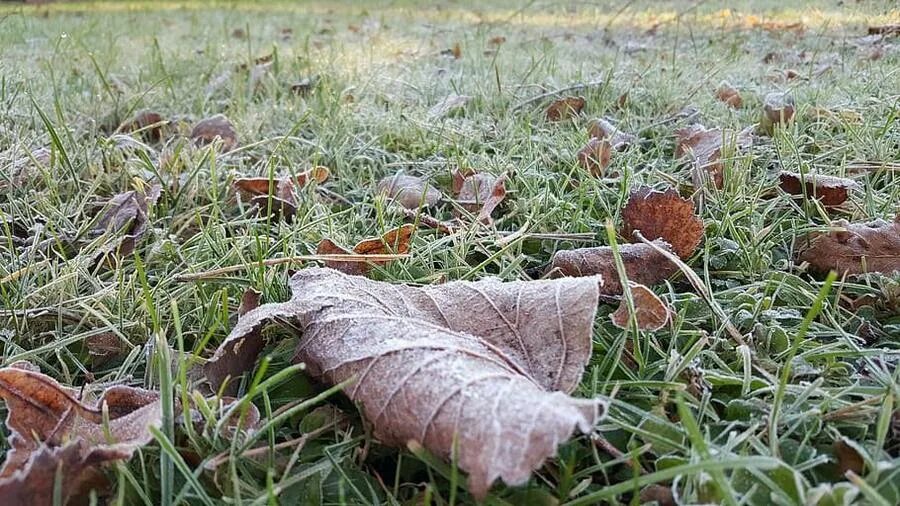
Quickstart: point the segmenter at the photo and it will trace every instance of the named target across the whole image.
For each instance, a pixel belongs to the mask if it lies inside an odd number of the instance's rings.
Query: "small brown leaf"
[[[389,176],[379,181],[376,187],[376,193],[384,195],[408,209],[417,209],[422,205],[429,207],[436,205],[443,197],[441,193],[422,179],[418,177],[401,174],[397,174],[393,176]]]
[[[165,119],[158,113],[153,111],[145,110],[137,113],[135,116],[118,127],[117,131],[129,133],[139,131],[143,138],[152,142],[159,142],[163,136],[163,128],[165,125]]]
[[[522,484],[576,430],[589,433],[605,411],[605,403],[598,399],[575,399],[565,394],[577,386],[591,352],[591,333],[598,300],[598,278],[588,278],[504,283],[492,278],[477,282],[455,282],[418,288],[373,281],[327,269],[302,269],[291,280],[293,298],[286,303],[265,305],[243,317],[209,363],[231,362],[247,338],[255,338],[262,327],[271,322],[285,322],[304,331],[295,359],[306,364],[310,374],[332,385],[355,379],[344,391],[359,406],[381,443],[396,447],[418,444],[446,461],[453,457],[459,468],[468,473],[469,489],[477,501],[483,499],[497,477],[510,485]],[[231,376],[245,371],[230,370]],[[214,386],[219,378],[209,377]]]
[[[592,122],[589,131],[589,137],[601,140],[607,140],[612,148],[618,151],[623,150],[636,141],[636,136],[623,132],[614,125],[603,118],[599,118]]]
[[[89,336],[84,339],[84,345],[88,352],[94,365],[99,366],[104,364],[111,360],[124,356],[132,348],[129,344],[125,342],[114,332],[105,332]]]
[[[221,139],[221,152],[227,152],[237,147],[238,143],[237,134],[232,124],[228,118],[220,113],[216,115],[199,121],[193,128],[190,136],[198,146],[204,146],[212,143],[217,139]]]
[[[489,38],[488,43],[493,46],[499,46],[506,42],[506,40],[507,40],[505,36],[494,36],[494,37]]]
[[[506,194],[505,182],[506,178],[505,174],[498,177],[487,173],[471,173],[467,176],[462,176],[458,170],[453,173],[453,185],[457,195],[457,200],[463,208],[472,213],[478,213],[477,220],[483,223],[491,223],[491,214],[504,199]]]
[[[753,143],[749,128],[737,133],[731,130],[713,129],[706,129],[703,125],[695,124],[688,127],[676,130],[676,144],[675,157],[679,158],[687,154],[692,164],[692,176],[695,187],[701,187],[707,179],[711,178],[716,188],[723,188],[725,168],[722,158],[723,148],[727,145],[734,146],[735,150],[747,148]]]
[[[743,101],[741,96],[737,89],[736,89],[726,82],[722,82],[717,89],[715,94],[717,99],[731,107],[737,109],[742,107]]]
[[[85,404],[76,397],[76,390],[64,387],[29,364],[17,364],[0,370],[0,396],[6,401],[8,413],[6,424],[10,434],[9,441],[12,446],[0,471],[0,499],[17,498],[24,504],[44,504],[43,498],[52,497],[57,466],[70,470],[64,474],[63,501],[85,491],[78,488],[88,483],[100,465],[108,461],[128,459],[136,449],[148,443],[153,439],[147,427],[161,425],[162,414],[158,393],[119,385],[106,389],[94,405]]]
[[[844,220],[836,220],[832,226],[841,228],[825,233],[814,233],[807,236],[808,245],[802,245],[798,259],[809,263],[811,270],[824,273],[834,269],[839,273],[860,274],[871,272],[879,272],[887,274],[900,271],[900,214],[892,224],[881,219],[868,223],[849,223]]]
[[[604,176],[605,170],[610,163],[612,147],[609,141],[600,139],[596,137],[592,137],[588,142],[576,155],[580,166],[590,173],[594,177],[601,178]]]
[[[860,451],[859,445],[851,440],[842,437],[834,442],[833,448],[839,475],[843,476],[849,471],[861,476],[865,469],[865,460]]]
[[[411,224],[406,224],[398,228],[390,230],[381,237],[365,239],[359,242],[351,252],[339,246],[329,239],[323,239],[318,245],[317,254],[324,255],[356,255],[360,256],[394,254],[406,254],[409,249],[412,234],[416,227]],[[327,261],[323,262],[329,267],[348,274],[366,276],[371,269],[372,265],[383,265],[389,262],[384,260],[378,261]]]
[[[670,317],[670,311],[667,305],[648,288],[642,284],[631,283],[630,288],[638,329],[648,331],[655,331],[665,326]],[[621,329],[629,329],[630,314],[627,301],[623,298],[617,310],[610,315],[612,323]]]
[[[578,277],[599,275],[602,280],[601,295],[621,295],[623,290],[616,266],[612,247],[594,247],[557,251],[553,256],[548,270],[548,274]],[[657,284],[668,278],[678,271],[678,267],[650,246],[643,243],[619,245],[619,252],[623,262],[627,278],[633,282],[649,286]],[[653,243],[671,252],[671,248],[667,243],[658,240]]]
[[[250,311],[255,309],[259,306],[262,293],[254,288],[250,287],[243,292],[237,312],[239,318],[241,317]]]
[[[779,175],[781,189],[793,195],[804,195],[804,190],[807,197],[819,199],[824,206],[837,206],[846,201],[850,190],[858,187],[856,182],[849,179],[808,173],[804,174],[782,171]]]
[[[236,191],[244,198],[251,198],[257,196],[266,196],[271,194],[279,198],[293,202],[294,198],[293,191],[303,187],[311,181],[315,181],[320,184],[325,182],[330,175],[329,168],[322,166],[317,166],[294,176],[284,176],[275,178],[263,177],[238,178],[234,180],[233,185]]]
[[[678,506],[673,493],[670,487],[656,484],[642,489],[639,495],[640,504],[655,503],[659,506]]]
[[[557,100],[551,103],[546,110],[546,117],[548,121],[556,122],[570,119],[580,114],[586,103],[585,99],[582,97],[569,96]]]
[[[638,229],[647,240],[661,239],[671,245],[674,252],[682,259],[687,259],[692,255],[703,238],[704,232],[704,223],[694,212],[694,205],[691,200],[681,198],[675,189],[668,189],[664,191],[657,191],[647,187],[642,187],[632,191],[627,202],[622,210],[623,226],[622,233],[626,240],[634,241],[633,232]]]
[[[117,241],[106,245],[102,251],[103,255],[115,253],[122,257],[130,255],[134,250],[137,242],[141,240],[148,230],[149,224],[149,210],[156,202],[161,192],[161,186],[157,184],[150,188],[146,194],[135,191],[129,191],[115,195],[106,205],[91,231],[94,236],[98,236],[108,232],[124,232],[123,236]]]
[[[764,114],[761,126],[764,131],[770,132],[774,125],[784,125],[790,123],[793,119],[795,112],[795,103],[792,95],[786,92],[773,92],[766,95],[764,99]]]

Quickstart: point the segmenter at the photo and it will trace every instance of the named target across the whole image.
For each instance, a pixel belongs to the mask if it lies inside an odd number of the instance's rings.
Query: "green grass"
[[[129,504],[471,504],[457,471],[419,449],[399,451],[377,445],[350,402],[289,366],[295,338],[275,339],[243,401],[255,403],[266,421],[250,442],[216,437],[217,414],[192,427],[174,423],[174,406],[192,397],[187,369],[214,349],[234,323],[241,294],[248,286],[262,291],[264,301],[286,300],[289,265],[256,267],[215,279],[179,283],[178,275],[272,258],[311,254],[324,236],[348,246],[399,225],[404,217],[373,196],[374,182],[399,170],[427,177],[448,194],[451,169],[467,167],[509,176],[507,198],[493,227],[476,227],[449,237],[420,227],[408,258],[374,270],[376,279],[412,283],[497,276],[522,280],[559,249],[608,243],[605,222],[615,222],[630,187],[690,184],[689,169],[673,161],[675,122],[662,122],[692,104],[705,125],[740,129],[758,121],[765,93],[789,88],[798,102],[797,121],[730,160],[724,189],[707,193],[701,211],[707,238],[690,265],[749,345],[736,348],[721,320],[682,275],[656,289],[677,311],[671,325],[655,333],[618,330],[606,317],[615,307],[602,304],[595,328],[593,357],[577,395],[613,397],[611,413],[597,430],[625,456],[611,457],[585,436],[574,438],[523,488],[494,487],[488,504],[638,503],[637,494],[650,483],[674,484],[684,504],[839,504],[813,498],[827,489],[873,505],[900,503],[900,426],[896,409],[900,392],[900,279],[877,275],[833,280],[808,275],[792,261],[796,238],[839,217],[854,221],[893,217],[900,202],[900,175],[889,167],[852,175],[863,186],[837,214],[788,198],[775,189],[779,169],[848,176],[850,161],[900,162],[900,38],[875,62],[853,44],[869,24],[900,23],[900,13],[887,1],[756,0],[736,9],[718,1],[488,2],[415,3],[408,0],[381,4],[262,2],[121,2],[0,7],[0,186],[7,180],[14,162],[40,146],[52,148],[52,164],[0,192],[0,279],[0,327],[3,363],[29,359],[65,385],[127,383],[165,391],[166,423],[130,462],[112,469],[116,500]],[[94,260],[102,239],[68,252],[61,241],[89,230],[97,204],[156,176],[168,186],[151,216],[151,231],[132,256],[113,269],[96,268]],[[145,148],[123,147],[107,130],[145,107],[190,122],[222,111],[235,123],[243,147],[227,156],[193,148],[181,135]],[[299,172],[316,164],[332,169],[325,193],[307,187],[291,225],[259,218],[234,199],[230,182],[236,177]],[[586,142],[587,118],[607,115],[642,139],[611,162],[619,177],[593,180],[576,165],[574,153]],[[555,125],[543,121],[547,101],[527,102],[536,95],[581,83],[587,105],[584,118]],[[835,465],[834,443],[844,436],[864,452],[865,468],[858,477],[840,475]],[[90,355],[84,340],[111,331],[127,344],[120,357],[104,362]],[[429,119],[427,110],[452,92],[474,97],[465,110],[443,120]],[[272,52],[274,69],[256,85],[235,66]],[[711,95],[723,79],[740,89],[746,105],[733,111]],[[807,114],[816,107],[856,112],[859,120],[815,121]],[[804,34],[754,27],[761,21],[806,24]],[[294,96],[288,87],[306,76],[316,81],[308,97]],[[785,82],[776,72],[791,67],[805,77]],[[439,54],[459,43],[461,59]],[[527,232],[504,245],[501,232]],[[202,466],[219,455],[223,463],[212,472]],[[434,212],[441,219],[452,217],[447,205]],[[852,310],[849,300],[872,299]],[[621,359],[633,342],[633,360]],[[825,73],[806,79],[826,62]]]

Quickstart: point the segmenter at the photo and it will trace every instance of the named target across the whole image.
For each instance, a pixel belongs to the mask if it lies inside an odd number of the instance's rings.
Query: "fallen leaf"
[[[639,495],[640,504],[655,503],[659,506],[677,506],[677,503],[670,487],[656,484],[654,484],[642,489]]]
[[[376,187],[376,192],[389,198],[394,200],[402,206],[408,209],[417,209],[422,205],[429,207],[436,205],[443,197],[441,193],[422,179],[418,177],[401,174],[397,174],[393,176],[389,176],[379,181]]]
[[[839,475],[844,476],[849,470],[858,475],[863,475],[865,467],[865,460],[862,455],[858,443],[843,437],[834,442],[833,449]]]
[[[307,77],[298,81],[291,85],[290,89],[292,93],[296,95],[303,96],[307,95],[314,89],[317,79],[311,77]]]
[[[486,173],[470,173],[466,176],[456,170],[453,175],[453,186],[456,193],[458,203],[470,213],[477,213],[477,220],[483,223],[490,223],[492,213],[504,199],[506,195],[505,181],[507,175],[496,176]]]
[[[243,198],[250,199],[254,197],[272,195],[290,202],[295,201],[293,191],[303,187],[311,181],[315,181],[320,184],[325,182],[330,177],[330,170],[323,166],[316,166],[306,171],[299,173],[294,176],[285,176],[272,178],[264,177],[236,178],[232,184],[235,189]]]
[[[687,154],[692,164],[692,178],[695,187],[702,187],[707,179],[711,179],[715,187],[721,189],[724,185],[725,166],[722,159],[724,146],[733,146],[735,150],[745,149],[752,144],[752,136],[749,129],[736,132],[732,130],[712,129],[706,129],[703,125],[695,124],[675,131],[676,139],[675,157],[679,158]]]
[[[766,95],[764,99],[764,114],[760,125],[763,131],[771,133],[775,125],[784,125],[790,123],[793,119],[795,112],[795,103],[793,97],[789,93],[783,92],[773,92]]]
[[[123,123],[118,127],[117,131],[128,133],[139,131],[141,136],[145,139],[152,142],[159,142],[163,136],[163,127],[165,123],[164,118],[158,113],[153,111],[145,110],[139,112],[132,118]]]
[[[430,119],[439,119],[449,115],[455,111],[462,109],[473,97],[466,95],[451,94],[429,109],[427,114]]]
[[[623,226],[622,235],[629,241],[634,241],[633,232],[638,229],[647,240],[661,239],[671,245],[673,252],[683,259],[687,259],[692,255],[703,238],[704,232],[704,223],[694,212],[694,205],[691,200],[681,198],[676,190],[671,188],[664,191],[656,191],[649,187],[641,187],[632,191],[627,202],[622,210]]]
[[[737,89],[736,89],[726,82],[722,82],[717,89],[715,94],[717,99],[731,107],[736,109],[742,107],[743,101],[741,96]]]
[[[594,247],[558,251],[553,255],[547,273],[554,277],[558,275],[576,277],[599,275],[602,280],[600,292],[605,295],[621,295],[623,290],[616,266],[612,247]],[[640,284],[650,286],[657,284],[668,278],[678,271],[678,267],[650,246],[642,243],[620,245],[619,250],[628,280]],[[671,252],[671,247],[663,241],[658,240],[653,243]]]
[[[598,118],[592,122],[589,131],[589,137],[608,141],[611,147],[617,151],[621,151],[636,141],[636,136],[623,132],[610,122],[602,118]]]
[[[132,190],[118,194],[107,202],[91,231],[92,235],[96,237],[108,232],[124,232],[123,236],[115,242],[106,245],[102,250],[103,254],[115,253],[122,257],[130,255],[134,250],[137,242],[141,240],[148,230],[149,224],[149,210],[155,204],[161,193],[161,186],[157,184],[148,189],[147,194]]]
[[[630,290],[632,297],[638,329],[648,331],[655,331],[665,326],[670,317],[670,311],[667,305],[648,288],[642,284],[630,283]],[[613,324],[622,329],[629,329],[630,313],[627,301],[623,298],[618,308],[610,317]]]
[[[804,174],[782,171],[779,175],[781,189],[793,195],[803,195],[820,200],[824,206],[837,206],[846,201],[850,190],[859,187],[855,181],[844,178],[808,173]]]
[[[0,369],[0,396],[6,401],[8,413],[6,424],[10,434],[9,441],[10,447],[0,473],[0,503],[12,504],[3,499],[18,499],[23,504],[51,504],[57,467],[68,469],[63,475],[63,501],[87,492],[79,489],[81,485],[89,484],[98,467],[105,462],[128,459],[136,449],[148,443],[153,439],[147,427],[160,427],[162,414],[158,393],[128,386],[108,387],[94,404],[87,404],[77,398],[77,390],[60,385],[53,379],[37,371],[35,366],[23,362]]]
[[[243,292],[237,312],[239,318],[251,311],[255,309],[259,306],[262,293],[254,288],[250,287]]]
[[[810,264],[811,270],[824,273],[834,269],[839,274],[861,274],[869,272],[879,272],[887,274],[900,271],[900,214],[892,223],[880,219],[869,223],[850,223],[844,220],[835,220],[832,225],[838,229],[825,233],[813,233],[807,236],[808,243],[802,245],[798,258]]]
[[[52,160],[51,151],[45,147],[41,147],[33,150],[28,155],[12,160],[11,169],[8,176],[0,176],[0,189],[4,189],[8,186],[19,187],[26,182],[32,173],[31,169],[36,166],[49,167]]]
[[[237,134],[232,124],[228,118],[220,113],[216,115],[199,121],[193,128],[190,136],[198,146],[204,146],[212,143],[217,139],[221,140],[221,152],[228,152],[235,148],[238,144]]]
[[[505,40],[507,40],[505,36],[494,36],[494,37],[489,38],[488,43],[493,46],[497,46],[501,45],[507,41]]]
[[[443,50],[440,53],[441,56],[449,56],[455,59],[461,59],[462,55],[461,47],[459,43],[455,43],[451,48]]]
[[[547,120],[555,122],[569,119],[579,115],[586,104],[584,97],[577,97],[571,96],[556,100],[549,105],[545,112]]]
[[[232,31],[231,36],[236,39],[242,39],[246,38],[246,33],[244,29],[240,28],[236,28]]]
[[[394,254],[406,254],[409,249],[412,234],[416,227],[411,224],[406,224],[398,228],[389,231],[380,237],[366,239],[356,244],[352,250],[347,250],[339,246],[329,239],[323,239],[318,245],[317,254],[340,255],[355,255],[360,256]],[[367,276],[373,264],[381,266],[389,262],[384,260],[376,261],[359,260],[361,261],[324,261],[325,265],[332,268],[348,274]]]
[[[788,68],[783,71],[784,79],[787,80],[793,80],[801,76],[801,75],[798,71],[794,69]]]
[[[100,366],[111,360],[124,356],[131,348],[129,344],[125,342],[114,332],[103,332],[103,333],[91,335],[85,338],[83,342],[91,358],[93,365]]]
[[[468,475],[469,489],[477,501],[483,499],[497,477],[509,485],[521,485],[576,429],[588,434],[606,410],[604,401],[571,398],[567,396],[578,384],[592,349],[591,336],[598,299],[598,278],[588,278],[504,283],[492,278],[476,282],[456,282],[418,288],[373,281],[327,269],[312,268],[295,273],[291,281],[293,298],[285,303],[263,305],[240,320],[209,363],[225,365],[207,378],[216,386],[227,375],[244,373],[226,366],[246,363],[235,356],[255,347],[244,342],[269,322],[286,322],[303,332],[295,357],[315,377],[333,385],[354,379],[344,390],[351,401],[359,404],[377,439],[388,446],[405,447],[412,441],[445,460],[451,459]]]
[[[870,35],[900,35],[900,24],[892,24],[890,25],[872,26],[868,27],[867,33]]]
[[[605,170],[610,163],[612,147],[609,141],[601,139],[593,136],[584,147],[578,151],[576,156],[580,166],[590,173],[594,177],[601,178],[604,176]]]

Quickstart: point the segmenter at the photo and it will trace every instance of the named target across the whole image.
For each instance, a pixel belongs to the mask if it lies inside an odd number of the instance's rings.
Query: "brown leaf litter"
[[[85,495],[91,489],[101,488],[106,483],[99,468],[106,463],[129,459],[136,449],[150,442],[152,438],[148,427],[160,427],[162,414],[158,393],[128,386],[113,386],[106,389],[97,401],[88,403],[79,398],[78,390],[62,386],[51,378],[41,373],[31,364],[20,362],[0,370],[0,395],[7,403],[8,414],[6,424],[10,433],[9,442],[11,446],[0,473],[0,504],[52,504],[57,471],[61,471],[63,503]]]
[[[771,134],[775,125],[785,125],[789,123],[793,120],[795,113],[795,101],[792,95],[787,92],[771,92],[765,96],[763,103],[763,116],[760,123],[761,131]]]
[[[892,223],[881,219],[866,223],[850,223],[845,220],[837,220],[833,222],[831,231],[810,233],[799,245],[799,261],[809,263],[811,270],[824,273],[834,269],[840,275],[845,273],[853,275],[874,272],[889,274],[900,271],[900,215],[897,215]]]
[[[317,247],[317,255],[349,255],[360,257],[389,254],[404,254],[408,252],[412,235],[415,230],[415,226],[411,224],[406,224],[400,227],[389,231],[380,237],[366,239],[356,244],[352,250],[348,250],[338,245],[328,238],[322,240]],[[347,274],[360,275],[366,275],[371,271],[372,265],[383,265],[389,262],[385,260],[366,260],[364,258],[356,261],[346,261],[328,260],[324,261],[325,265]]]
[[[630,282],[630,291],[634,308],[637,328],[641,330],[654,331],[659,330],[669,321],[671,312],[668,306],[646,286]],[[621,329],[628,329],[630,325],[631,313],[626,300],[623,298],[617,310],[610,315],[612,323]]]
[[[576,155],[579,165],[593,176],[599,178],[604,177],[606,168],[610,164],[612,147],[609,141],[595,137],[591,137],[587,143]]]
[[[376,186],[376,193],[388,197],[407,209],[417,209],[422,205],[426,207],[431,207],[437,204],[443,197],[442,193],[419,177],[402,174],[398,174],[381,179]]]
[[[598,277],[522,282],[501,282],[493,278],[475,282],[456,282],[419,288],[374,281],[328,269],[311,268],[296,273],[291,280],[293,298],[285,303],[264,305],[242,317],[205,368],[210,383],[217,386],[228,376],[242,375],[261,347],[261,329],[270,322],[284,322],[303,333],[294,360],[305,363],[313,376],[333,385],[356,379],[343,390],[352,401],[359,404],[377,439],[390,446],[403,447],[414,440],[442,459],[451,459],[468,475],[468,486],[475,499],[483,499],[497,477],[510,485],[522,485],[575,429],[588,434],[603,414],[606,406],[601,400],[576,399],[565,395],[576,387],[591,353],[592,327],[598,301]]]
[[[161,186],[157,184],[149,188],[146,193],[133,190],[118,194],[111,198],[105,205],[91,230],[92,236],[99,236],[108,232],[124,232],[123,236],[116,241],[104,245],[101,249],[101,253],[108,258],[110,254],[116,254],[121,257],[130,255],[149,229],[149,211],[158,199],[161,193]]]
[[[721,82],[715,93],[716,98],[720,101],[733,108],[737,109],[741,108],[743,104],[743,100],[738,90],[726,82]]]
[[[250,204],[258,208],[260,212],[270,209],[273,217],[280,217],[290,222],[296,212],[297,201],[295,191],[305,186],[312,181],[319,183],[325,182],[330,175],[329,168],[322,166],[316,166],[294,176],[284,176],[275,178],[263,177],[238,178],[234,180],[233,187],[242,198],[249,199]],[[272,203],[271,210],[269,206],[270,199]]]
[[[680,158],[688,154],[692,167],[692,177],[695,188],[703,186],[706,180],[711,179],[716,188],[723,188],[724,182],[725,166],[723,162],[723,150],[728,146],[733,146],[735,151],[747,148],[752,144],[752,136],[749,129],[736,132],[732,130],[715,128],[710,130],[699,124],[695,124],[675,131],[676,139],[675,157]]]
[[[545,114],[548,121],[555,122],[570,119],[580,114],[586,104],[586,100],[582,97],[570,96],[553,101],[546,109]]]
[[[578,277],[599,275],[602,280],[600,291],[602,295],[622,295],[623,289],[616,266],[612,248],[607,246],[582,248],[557,251],[552,258],[547,272],[551,277],[562,276]],[[620,245],[619,250],[628,280],[650,286],[657,284],[668,278],[678,271],[678,267],[648,245],[641,243]],[[657,240],[655,244],[667,250],[671,248],[666,242]]]
[[[131,118],[122,123],[116,130],[117,132],[132,133],[137,132],[146,140],[152,142],[158,142],[163,139],[166,121],[161,114],[151,110],[143,110],[138,112]]]
[[[471,213],[477,213],[477,221],[484,223],[490,223],[492,213],[505,198],[506,194],[506,175],[495,176],[488,173],[479,173],[469,170],[455,170],[452,175],[452,186],[458,203],[467,211]]]
[[[824,206],[837,206],[843,203],[848,199],[850,190],[860,187],[854,180],[838,177],[807,173],[803,174],[785,171],[779,173],[780,189],[792,195],[805,195],[809,198],[818,199]]]
[[[640,187],[632,191],[627,202],[622,210],[623,225],[622,236],[629,241],[634,241],[633,231],[640,230],[643,236],[649,240],[661,239],[670,245],[673,252],[683,259],[689,258],[700,244],[704,234],[704,223],[694,212],[694,205],[691,200],[681,198],[676,190],[671,188],[664,191],[658,191],[648,187]]]
[[[619,151],[623,150],[635,142],[637,138],[635,135],[624,132],[608,121],[602,118],[593,120],[588,131],[590,137],[607,141],[612,149]]]
[[[209,117],[198,122],[193,128],[190,135],[191,139],[199,146],[203,146],[211,144],[218,139],[221,152],[227,152],[233,150],[238,144],[238,139],[236,131],[232,123],[225,115],[219,114]]]

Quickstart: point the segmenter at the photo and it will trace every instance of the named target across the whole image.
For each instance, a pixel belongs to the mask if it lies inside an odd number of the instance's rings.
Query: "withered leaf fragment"
[[[110,331],[89,336],[84,339],[84,345],[90,356],[93,364],[98,366],[102,365],[108,361],[125,355],[131,349],[131,345],[118,336],[115,332]]]
[[[595,137],[592,137],[588,142],[577,154],[577,159],[581,167],[588,171],[592,176],[600,178],[604,176],[605,170],[610,163],[612,147],[609,141]]]
[[[616,267],[612,248],[607,246],[557,251],[552,257],[548,272],[552,276],[562,275],[576,277],[600,275],[603,281],[599,291],[604,295],[619,295],[624,292]],[[643,243],[619,245],[619,253],[622,258],[627,278],[632,282],[650,286],[660,283],[678,271],[678,267],[650,246]],[[671,247],[665,242],[658,240],[653,242],[664,249],[671,251]]]
[[[888,274],[900,271],[900,215],[891,223],[880,219],[867,223],[850,223],[844,220],[835,220],[832,226],[840,228],[826,233],[811,233],[800,247],[799,260],[809,262],[811,270],[824,273],[834,269],[839,273],[858,274],[877,272]]]
[[[766,95],[764,99],[764,113],[760,125],[761,129],[765,132],[771,134],[775,125],[784,125],[790,123],[793,119],[795,112],[795,102],[793,97],[790,93],[784,92],[773,92]]]
[[[695,124],[675,131],[676,143],[675,157],[679,158],[687,154],[692,164],[692,178],[695,187],[701,187],[707,179],[711,178],[716,188],[723,188],[725,168],[722,158],[725,146],[733,146],[736,151],[749,147],[752,143],[752,137],[748,129],[737,132],[715,128],[707,130],[703,125]]]
[[[582,97],[577,97],[571,96],[559,99],[551,103],[548,107],[545,112],[547,120],[554,122],[566,120],[574,117],[578,115],[586,105],[586,100]]]
[[[742,107],[743,101],[739,91],[726,82],[722,82],[717,89],[715,95],[718,100],[733,108],[738,109]]]
[[[826,206],[838,206],[847,200],[850,190],[859,187],[855,181],[844,178],[808,173],[804,174],[782,171],[779,176],[781,190],[793,195],[804,195],[804,190],[807,197],[818,199]]]
[[[506,175],[497,176],[487,173],[479,173],[455,171],[453,175],[453,188],[457,195],[457,200],[463,208],[472,213],[477,213],[477,220],[483,223],[491,223],[491,214],[504,199],[506,195],[506,189],[505,185]]]
[[[91,235],[98,236],[108,232],[113,233],[124,231],[124,235],[116,242],[111,243],[102,248],[103,255],[115,253],[122,257],[130,255],[134,250],[137,243],[146,233],[149,227],[149,211],[159,198],[161,191],[161,186],[157,184],[148,189],[146,194],[134,190],[121,193],[116,195],[106,203],[101,214],[95,223],[91,231]]]
[[[217,139],[221,140],[220,148],[222,152],[227,152],[233,150],[238,144],[238,140],[236,130],[228,118],[220,113],[209,118],[204,119],[198,122],[193,128],[190,136],[197,145],[204,146],[212,143]]]
[[[319,243],[316,254],[325,255],[353,255],[357,256],[395,254],[404,254],[408,252],[412,234],[416,227],[411,224],[406,224],[398,228],[389,231],[380,237],[366,239],[356,244],[351,252],[326,238]],[[332,260],[324,262],[327,266],[348,274],[359,275],[367,275],[371,269],[372,264],[379,265],[387,264],[387,260],[362,260],[356,261],[336,261]]]
[[[670,311],[667,305],[646,286],[630,282],[630,290],[635,311],[637,326],[639,330],[655,331],[665,326],[670,317]],[[627,301],[623,298],[617,310],[610,315],[612,323],[618,327],[624,329],[629,329],[630,312]]]
[[[602,118],[598,118],[592,122],[589,131],[589,137],[608,141],[611,148],[620,151],[635,142],[636,138],[635,135],[623,132],[617,127],[608,121]]]
[[[323,166],[317,166],[294,176],[285,176],[271,179],[267,177],[238,178],[234,180],[233,185],[238,194],[243,198],[247,199],[261,211],[269,209],[269,197],[271,194],[271,215],[283,218],[287,221],[291,221],[296,211],[296,201],[295,190],[303,187],[311,181],[322,183],[328,179],[330,172],[328,168]]]
[[[403,207],[409,209],[416,209],[421,205],[428,207],[434,206],[442,199],[442,193],[422,179],[418,177],[401,174],[395,175],[386,177],[379,181],[376,187],[376,192],[394,200]]]
[[[165,122],[164,118],[158,112],[147,110],[137,112],[134,117],[126,121],[119,126],[117,131],[128,133],[139,131],[141,136],[147,140],[153,142],[159,142],[163,136],[163,129]]]
[[[51,504],[57,467],[63,467],[63,502],[88,491],[83,488],[96,486],[97,468],[105,462],[128,459],[134,451],[152,440],[148,427],[161,425],[161,409],[158,393],[137,388],[118,386],[107,388],[95,403],[87,404],[77,398],[77,390],[61,386],[53,379],[37,371],[36,367],[27,363],[17,363],[0,370],[0,395],[7,403],[8,414],[6,424],[10,433],[9,442],[11,446],[0,473],[0,504]]]
[[[681,198],[673,187],[661,192],[648,187],[641,187],[632,191],[627,202],[622,210],[623,226],[622,234],[626,240],[633,241],[637,239],[632,234],[638,229],[647,240],[661,239],[670,245],[674,253],[683,259],[689,258],[700,243],[704,234],[704,223],[694,212],[694,205],[691,200]]]
[[[241,317],[250,311],[257,308],[260,304],[262,293],[254,288],[250,287],[243,292],[237,313],[239,318]]]
[[[293,298],[285,303],[264,305],[241,319],[209,363],[224,363],[210,380],[215,386],[224,371],[236,376],[244,371],[231,369],[227,365],[242,363],[238,356],[244,339],[258,337],[258,330],[270,322],[285,322],[302,332],[295,359],[306,364],[310,373],[331,385],[355,378],[344,392],[359,405],[381,443],[399,448],[413,440],[444,460],[454,457],[457,465],[468,474],[468,486],[475,499],[483,499],[497,477],[512,486],[524,483],[575,429],[588,433],[606,409],[602,400],[575,399],[565,394],[577,386],[591,351],[591,333],[598,300],[598,278],[583,278],[505,283],[493,278],[474,282],[456,282],[419,288],[373,281],[327,269],[312,268],[297,272],[291,280]]]

